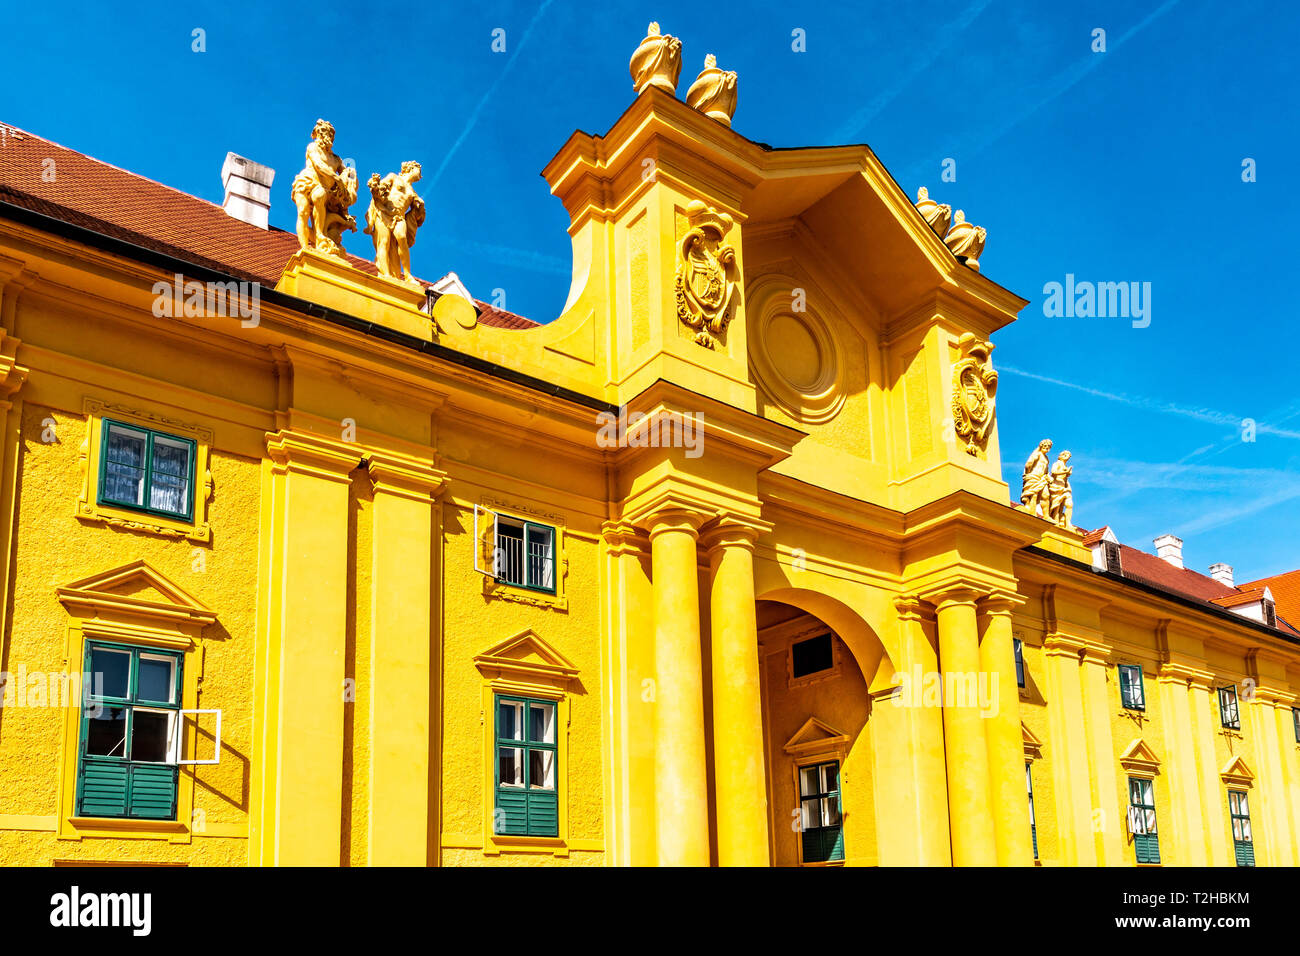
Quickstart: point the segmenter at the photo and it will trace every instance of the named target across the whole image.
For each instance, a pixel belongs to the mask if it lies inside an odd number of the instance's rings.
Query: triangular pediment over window
[[[1241,755],[1236,755],[1229,760],[1220,771],[1221,779],[1230,786],[1248,787],[1252,785],[1255,776]]]
[[[134,562],[78,580],[57,589],[59,599],[71,614],[87,617],[141,619],[155,624],[205,626],[215,622],[218,614],[175,582],[143,560]]]
[[[1027,758],[1036,759],[1041,756],[1042,748],[1042,742],[1027,726],[1022,723],[1022,737],[1024,752]]]
[[[823,749],[829,749],[848,746],[849,736],[815,717],[810,717],[792,737],[784,745],[785,753],[796,754]]]
[[[492,646],[474,658],[475,664],[484,675],[490,677],[503,676],[526,680],[544,678],[551,682],[565,683],[577,675],[579,669],[556,649],[531,630],[525,630]]]
[[[1153,775],[1159,773],[1160,760],[1152,749],[1141,739],[1137,737],[1120,756],[1120,762],[1125,769],[1135,773]]]

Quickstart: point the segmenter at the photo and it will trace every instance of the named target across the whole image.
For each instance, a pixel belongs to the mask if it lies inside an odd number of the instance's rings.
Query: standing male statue
[[[1072,527],[1071,522],[1073,503],[1070,481],[1073,467],[1068,464],[1071,457],[1070,451],[1062,451],[1051,469],[1048,485],[1049,507],[1047,516],[1059,526],[1067,528]]]
[[[414,246],[417,230],[425,222],[426,212],[424,200],[414,192],[413,184],[421,178],[421,165],[413,160],[402,163],[401,173],[391,173],[381,179],[377,173],[371,174],[368,183],[373,198],[367,212],[365,233],[372,236],[376,253],[376,265],[380,275],[418,285],[418,281],[412,276],[410,266],[410,248]]]
[[[1031,513],[1040,514],[1045,518],[1049,517],[1050,502],[1048,489],[1051,467],[1048,455],[1052,447],[1051,440],[1043,440],[1025,463],[1022,478],[1022,490],[1020,501]]]
[[[332,150],[336,129],[327,121],[319,118],[312,132],[312,141],[306,149],[306,165],[293,182],[292,197],[297,207],[297,234],[301,249],[310,249],[340,257],[344,255],[341,236],[344,229],[355,231],[356,221],[347,211],[356,200],[357,180],[355,168],[346,165]]]

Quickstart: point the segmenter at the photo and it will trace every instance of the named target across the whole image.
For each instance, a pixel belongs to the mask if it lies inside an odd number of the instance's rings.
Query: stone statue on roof
[[[1062,451],[1053,465],[1050,472],[1047,489],[1049,502],[1047,517],[1060,527],[1068,528],[1073,527],[1071,523],[1073,503],[1070,479],[1073,467],[1068,464],[1071,457],[1070,451]]]
[[[679,39],[670,35],[661,35],[659,23],[651,21],[645,38],[632,56],[629,66],[634,82],[634,92],[639,95],[646,87],[654,86],[674,95],[681,68],[681,43]]]
[[[413,186],[421,177],[421,164],[412,160],[402,163],[401,173],[391,173],[381,179],[378,173],[371,174],[368,184],[373,197],[366,215],[365,233],[372,236],[376,254],[375,262],[380,275],[415,285],[420,284],[410,272],[410,249],[414,244],[418,228],[423,225],[426,215],[425,202],[414,191]]]
[[[292,183],[292,197],[297,207],[297,234],[301,249],[309,249],[343,258],[342,233],[345,229],[355,231],[357,221],[347,212],[357,196],[357,177],[355,168],[345,165],[333,150],[335,130],[332,124],[319,118],[312,132],[312,141],[306,149],[306,165]]]
[[[979,258],[983,251],[988,231],[983,227],[976,226],[966,221],[963,211],[959,209],[955,213],[953,222],[943,241],[958,259],[978,272],[980,268]]]
[[[724,71],[717,67],[716,58],[712,53],[706,56],[704,68],[689,88],[686,99],[687,105],[730,128],[737,104],[737,73],[733,71]]]
[[[1052,447],[1051,440],[1043,440],[1025,463],[1022,479],[1021,505],[1031,513],[1038,514],[1050,520],[1050,501],[1048,487],[1050,478],[1051,464],[1048,455]]]

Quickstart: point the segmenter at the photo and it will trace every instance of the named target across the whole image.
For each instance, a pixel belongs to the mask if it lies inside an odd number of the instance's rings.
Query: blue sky
[[[219,203],[221,164],[228,149],[276,168],[271,222],[293,229],[289,188],[318,115],[338,127],[336,149],[366,174],[419,158],[430,216],[414,251],[415,272],[432,278],[454,269],[480,299],[505,289],[507,308],[544,322],[557,314],[568,292],[567,216],[537,174],[574,128],[603,133],[632,100],[627,62],[652,17],[685,43],[681,95],[709,52],[739,74],[738,132],[777,146],[868,142],[910,196],[921,185],[989,230],[983,272],[1032,301],[1018,321],[995,337],[1004,475],[1018,493],[1020,464],[1043,436],[1074,452],[1076,523],[1089,528],[1108,522],[1125,542],[1144,548],[1161,532],[1182,535],[1189,567],[1230,562],[1239,581],[1300,567],[1300,397],[1295,389],[1294,354],[1297,195],[1291,165],[1300,149],[1295,110],[1299,13],[1292,4],[1198,0],[1052,4],[1026,0],[831,4],[567,3],[294,4],[230,3],[178,6],[146,1],[129,7],[30,4],[9,11],[0,120]],[[1090,280],[1151,282],[1151,325],[1139,329],[1126,318],[1063,318],[1044,315],[1045,283]],[[790,49],[795,27],[806,31],[806,53]],[[1256,160],[1257,182],[1241,181],[1245,158]],[[206,53],[191,51],[193,29],[205,30]],[[495,28],[505,29],[506,53],[490,50]],[[942,163],[956,160],[956,182],[941,182]],[[1106,52],[1091,51],[1097,28],[1106,30]],[[1243,440],[1245,418],[1256,422],[1253,442]],[[366,237],[349,234],[350,246],[365,253]]]

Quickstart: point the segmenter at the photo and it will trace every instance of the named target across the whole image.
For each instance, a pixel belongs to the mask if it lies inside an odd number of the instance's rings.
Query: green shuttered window
[[[496,787],[494,832],[498,834],[549,837],[558,837],[558,823],[556,719],[557,707],[556,702],[498,695],[496,699]]]
[[[150,429],[104,419],[103,423],[99,476],[99,503],[190,521],[193,516],[193,493],[196,445],[194,441],[164,434]]]
[[[1160,864],[1160,856],[1152,781],[1148,779],[1131,777],[1128,782],[1130,799],[1128,814],[1129,829],[1133,839],[1137,863]]]
[[[85,672],[88,676],[83,693],[76,808],[79,816],[148,819],[175,819],[178,763],[180,757],[182,656],[174,652],[102,642],[86,642]]]
[[[1230,790],[1228,792],[1231,825],[1236,863],[1238,867],[1254,867],[1255,861],[1247,792]]]
[[[844,860],[838,760],[799,768],[800,808],[802,859],[804,863],[818,863]]]
[[[1118,669],[1122,706],[1127,709],[1145,711],[1145,699],[1142,669],[1137,665],[1119,665]]]

